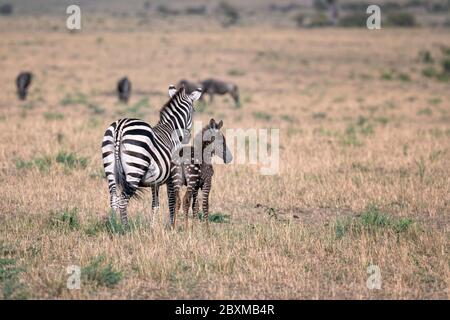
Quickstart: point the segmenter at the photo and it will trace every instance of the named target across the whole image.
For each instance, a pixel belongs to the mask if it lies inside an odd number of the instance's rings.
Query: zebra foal
[[[217,122],[212,118],[208,125],[204,127],[200,133],[198,133],[194,139],[194,147],[183,148],[181,152],[183,154],[180,159],[172,159],[171,173],[175,196],[175,219],[181,205],[181,198],[180,194],[182,186],[187,186],[187,190],[183,199],[183,209],[185,216],[185,223],[187,229],[189,208],[192,199],[192,213],[194,219],[198,214],[199,209],[198,198],[198,191],[202,189],[202,207],[205,221],[208,223],[209,209],[209,194],[211,189],[214,172],[213,166],[211,160],[214,155],[219,156],[226,164],[232,162],[232,156],[231,152],[227,146],[225,137],[220,130],[223,125],[223,121]],[[195,148],[201,148],[197,156]]]
[[[173,215],[175,201],[172,182],[170,174],[170,167],[173,152],[181,147],[180,137],[184,140],[190,133],[194,109],[193,104],[201,95],[201,88],[188,95],[183,87],[178,90],[173,86],[169,86],[169,92],[170,100],[161,108],[159,122],[153,127],[140,119],[123,118],[112,123],[107,129],[104,135],[102,145],[102,154],[105,173],[107,178],[110,195],[110,205],[113,210],[119,210],[122,224],[128,224],[127,213],[128,202],[141,187],[152,187],[152,206],[153,212],[159,206],[158,191],[161,184],[167,184],[170,215],[170,222],[172,226],[174,219]]]

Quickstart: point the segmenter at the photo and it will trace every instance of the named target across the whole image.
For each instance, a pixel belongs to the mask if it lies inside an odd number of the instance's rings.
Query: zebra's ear
[[[202,94],[202,88],[197,88],[196,90],[192,92],[189,96],[192,101],[194,102],[198,100],[200,98]]]
[[[221,129],[222,125],[223,127],[223,122],[221,119],[217,125],[217,129]]]
[[[172,98],[177,91],[176,87],[174,85],[170,85],[168,91],[169,97]]]
[[[209,128],[215,129],[214,128],[216,127],[216,123],[214,119],[212,119],[214,118],[210,119],[209,124]]]

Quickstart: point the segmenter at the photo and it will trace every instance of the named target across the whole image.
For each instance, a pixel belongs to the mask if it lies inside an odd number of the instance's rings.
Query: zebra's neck
[[[184,91],[178,91],[163,107],[160,112],[160,120],[154,128],[155,134],[157,134],[161,140],[165,142],[166,146],[169,146],[172,150],[177,147],[181,146],[180,136],[184,138],[185,132],[192,116],[192,108]]]

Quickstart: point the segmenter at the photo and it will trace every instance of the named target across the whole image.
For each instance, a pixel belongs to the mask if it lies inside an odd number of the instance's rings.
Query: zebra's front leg
[[[168,203],[169,207],[170,221],[170,225],[173,227],[171,228],[175,228],[176,219],[175,204],[175,194],[174,185],[172,181],[170,179],[167,183]]]
[[[123,225],[128,226],[127,209],[130,197],[126,194],[124,193],[123,192],[119,198],[118,204],[120,215],[121,221]]]

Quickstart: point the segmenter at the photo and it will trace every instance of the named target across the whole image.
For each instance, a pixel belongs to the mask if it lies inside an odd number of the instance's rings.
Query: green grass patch
[[[82,168],[86,168],[88,162],[87,158],[78,156],[74,153],[69,153],[64,151],[60,151],[56,157],[56,162],[61,164],[65,166],[65,167],[69,169]]]
[[[417,114],[420,115],[431,116],[433,112],[432,113],[432,109],[431,109],[427,107],[428,108],[423,108],[419,110],[418,110]]]
[[[81,273],[83,278],[89,281],[94,283],[99,286],[105,286],[109,288],[115,287],[120,281],[123,277],[122,272],[115,269],[110,261],[107,262],[104,254],[99,256],[91,259],[87,266],[83,268]]]
[[[37,169],[41,172],[44,173],[48,173],[50,170],[50,166],[51,168],[52,161],[50,157],[44,156],[45,157],[40,157],[30,160],[16,159],[15,161],[15,165],[18,170],[24,170],[36,168]]]
[[[229,70],[227,74],[230,76],[235,76],[239,77],[240,76],[244,76],[246,74],[245,71],[237,69],[232,69],[230,70]]]
[[[45,112],[43,115],[45,120],[60,120],[64,119],[64,114],[56,112]]]
[[[20,274],[25,270],[17,266],[16,260],[12,258],[0,257],[0,284],[2,288],[2,299],[8,300],[13,299],[23,300],[28,298],[28,294],[24,285],[19,278]]]
[[[75,92],[77,93],[67,94],[66,94],[60,102],[60,104],[63,106],[76,105],[86,105],[88,104],[88,100],[86,95],[80,92]]]
[[[59,212],[55,212],[51,213],[50,223],[52,227],[60,229],[77,230],[79,229],[81,225],[78,216],[78,211],[77,207],[72,209],[64,209],[63,211]]]
[[[335,236],[339,239],[349,234],[358,235],[364,232],[377,232],[388,231],[398,233],[403,233],[409,230],[414,224],[413,218],[395,218],[385,213],[381,212],[379,208],[374,204],[369,204],[364,211],[355,217],[346,217],[337,219],[334,225]]]
[[[142,228],[144,224],[144,217],[141,213],[134,218],[128,217],[128,227],[122,224],[119,216],[112,209],[107,219],[101,220],[90,221],[92,222],[85,228],[85,233],[90,236],[95,236],[101,233],[106,233],[112,236],[115,235],[124,235],[135,230]]]
[[[252,114],[256,119],[268,121],[272,119],[272,115],[268,114],[268,113],[260,111],[255,111],[257,112],[253,112]]]
[[[225,214],[221,213],[210,213],[208,216],[208,221],[214,223],[229,223],[230,221],[230,215]],[[202,221],[206,220],[205,219],[203,211],[200,211],[198,214],[198,218]]]

